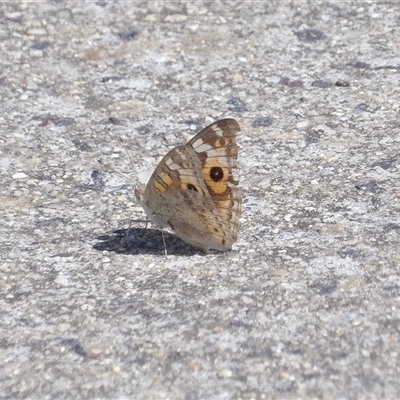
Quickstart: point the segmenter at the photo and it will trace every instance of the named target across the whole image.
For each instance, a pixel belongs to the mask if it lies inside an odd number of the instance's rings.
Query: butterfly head
[[[145,187],[147,187],[143,184],[139,184],[135,189],[135,195],[137,199],[140,203],[143,203],[144,201],[144,195]]]

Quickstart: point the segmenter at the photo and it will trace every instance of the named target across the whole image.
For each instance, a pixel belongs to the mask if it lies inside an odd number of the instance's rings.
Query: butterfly
[[[237,238],[242,201],[237,182],[231,173],[236,167],[238,152],[236,137],[240,132],[239,124],[233,119],[222,119],[213,123],[198,133],[185,145],[176,147],[167,153],[155,169],[146,186],[136,187],[135,194],[150,220],[162,229],[169,228],[180,238],[188,244],[205,251],[212,249],[223,251],[230,251]]]

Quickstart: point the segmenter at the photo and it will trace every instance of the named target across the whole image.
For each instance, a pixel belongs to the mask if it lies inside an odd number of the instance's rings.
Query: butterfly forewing
[[[197,153],[202,165],[202,174],[205,184],[214,203],[216,208],[222,216],[229,224],[232,234],[236,235],[237,230],[239,225],[238,221],[241,211],[241,197],[237,186],[238,182],[233,178],[232,171],[237,167],[236,162],[238,155],[238,146],[236,141],[236,137],[240,131],[240,125],[233,119],[224,119],[216,122],[207,127],[194,137],[188,144],[192,146]]]

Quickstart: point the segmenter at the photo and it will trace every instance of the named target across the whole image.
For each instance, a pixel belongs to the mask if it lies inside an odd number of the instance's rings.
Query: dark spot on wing
[[[220,167],[212,167],[210,170],[210,178],[215,182],[221,181],[223,179],[224,175],[223,169]]]

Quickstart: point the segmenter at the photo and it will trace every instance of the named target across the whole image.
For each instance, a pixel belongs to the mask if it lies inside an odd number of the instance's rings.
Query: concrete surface
[[[18,2],[0,3],[0,93],[1,97],[0,134],[0,238],[0,397],[6,399],[65,399],[69,398],[134,399],[392,399],[400,397],[399,286],[400,185],[399,181],[400,39],[399,2],[302,1],[248,2],[223,1],[169,2]],[[164,256],[160,233],[152,228],[144,231],[144,215],[133,196],[134,186],[141,171],[151,170],[169,149],[186,141],[208,123],[227,116],[236,118],[242,126],[239,176],[244,200],[240,237],[231,253],[198,253],[171,235],[167,235],[168,257]],[[125,249],[118,247],[132,219],[132,230]],[[99,157],[127,178],[98,165]],[[118,139],[124,137],[132,162]]]

